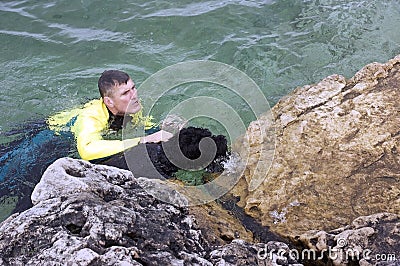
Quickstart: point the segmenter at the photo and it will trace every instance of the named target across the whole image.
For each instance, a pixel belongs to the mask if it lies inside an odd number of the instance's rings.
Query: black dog
[[[131,170],[135,177],[159,178],[160,175],[166,178],[170,178],[174,173],[180,169],[192,170],[205,169],[210,172],[223,172],[223,167],[222,163],[228,157],[227,139],[222,135],[215,136],[207,129],[201,128],[189,127],[183,129],[166,142],[162,143],[152,143],[140,144],[125,151],[125,155],[122,153],[115,155],[100,164],[112,166],[128,170]]]

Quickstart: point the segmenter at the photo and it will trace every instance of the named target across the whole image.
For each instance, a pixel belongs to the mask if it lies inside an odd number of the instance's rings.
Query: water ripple
[[[258,1],[240,0],[227,0],[223,1],[212,1],[196,3],[192,3],[180,8],[170,8],[165,9],[143,16],[144,18],[155,17],[181,16],[196,16],[216,10],[232,4],[235,5],[239,5],[243,6],[260,8],[267,4],[271,4],[275,1],[269,0]]]
[[[27,1],[13,1],[11,2],[6,2],[8,3],[1,2],[0,9],[0,11],[2,11],[16,13],[22,16],[35,19],[37,18],[33,15],[25,11],[24,8],[16,8],[16,6],[18,6],[21,4],[27,3]]]
[[[61,44],[63,42],[56,41],[48,38],[46,35],[37,33],[24,32],[20,31],[16,31],[0,30],[0,34],[3,34],[16,36],[33,38],[33,39],[45,42]]]
[[[74,28],[64,24],[54,23],[47,26],[50,28],[55,28],[60,29],[59,35],[64,35],[70,38],[75,39],[72,43],[77,43],[83,41],[99,41],[108,42],[106,41],[115,42],[120,42],[128,39],[129,35],[128,33],[123,33],[110,31],[102,29],[84,28]]]

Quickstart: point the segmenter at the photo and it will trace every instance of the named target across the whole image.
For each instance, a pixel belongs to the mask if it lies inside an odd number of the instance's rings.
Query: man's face
[[[118,85],[114,87],[112,95],[108,97],[112,100],[113,109],[116,113],[120,115],[127,114],[132,114],[136,113],[140,111],[142,107],[138,98],[137,91],[134,83],[130,78],[126,84]]]

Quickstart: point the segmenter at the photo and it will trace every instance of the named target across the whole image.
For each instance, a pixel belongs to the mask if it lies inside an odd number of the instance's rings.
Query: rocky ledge
[[[33,207],[20,214],[15,214],[0,224],[0,265],[152,265],[293,265],[297,262],[288,256],[278,256],[276,247],[268,258],[258,254],[264,246],[273,247],[278,246],[288,249],[287,244],[276,242],[254,244],[238,239],[231,239],[229,244],[217,246],[211,244],[210,237],[204,235],[194,216],[190,214],[187,208],[178,207],[187,199],[171,190],[171,187],[161,182],[143,178],[134,178],[131,172],[111,167],[91,164],[85,161],[63,158],[53,163],[46,171],[32,194]],[[172,198],[170,202],[176,202],[176,205],[161,202],[141,188],[143,187],[169,191],[168,195]],[[211,238],[214,244],[216,233]],[[209,228],[206,232],[211,233]]]

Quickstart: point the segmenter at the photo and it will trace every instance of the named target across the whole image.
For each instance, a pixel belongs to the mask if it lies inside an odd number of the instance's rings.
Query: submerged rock
[[[64,158],[58,160],[48,168],[32,194],[33,207],[19,214],[14,214],[0,224],[0,265],[206,265],[252,265],[257,259],[257,250],[253,244],[240,240],[241,245],[246,247],[235,257],[225,255],[230,246],[213,246],[208,239],[215,239],[218,235],[205,237],[195,218],[186,207],[179,207],[186,199],[178,193],[174,193],[173,188],[165,183],[141,177],[135,179],[131,172],[107,166],[94,165],[85,161]],[[150,195],[141,186],[165,191],[170,198],[168,202],[176,202],[176,205],[164,203]],[[263,258],[263,265],[281,265],[279,261],[273,263],[273,257]],[[222,261],[228,261],[232,264],[223,264]],[[231,234],[227,231],[226,236]],[[213,232],[209,229],[207,233]]]
[[[348,224],[357,217],[383,212],[400,214],[400,55],[384,64],[373,63],[365,67],[348,80],[339,75],[331,75],[315,85],[308,85],[297,89],[274,106],[271,113],[250,124],[247,137],[239,140],[235,145],[246,147],[243,143],[249,141],[250,146],[249,161],[243,177],[233,191],[241,198],[239,205],[245,208],[246,212],[281,235],[294,237],[313,229],[330,230]],[[263,181],[259,187],[253,188],[249,185],[254,177],[256,167],[263,167]],[[265,143],[265,132],[270,132],[272,128],[276,133],[276,149]],[[274,158],[270,167],[268,162],[259,162],[261,153],[272,155],[275,151]]]

